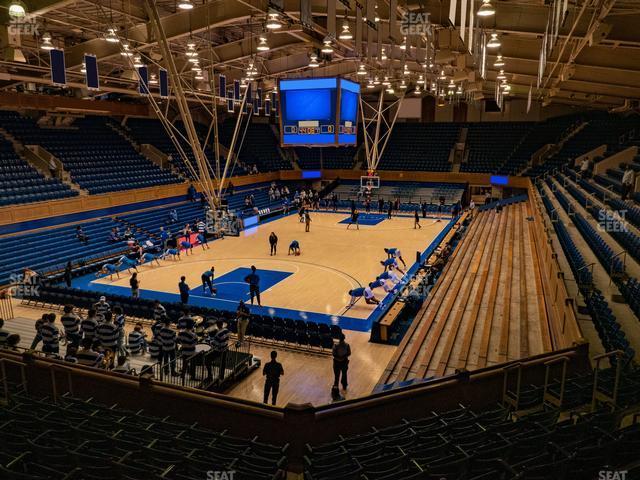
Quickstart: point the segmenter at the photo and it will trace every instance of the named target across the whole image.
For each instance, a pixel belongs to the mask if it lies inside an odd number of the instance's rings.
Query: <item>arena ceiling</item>
[[[544,76],[537,88],[540,55],[552,0],[490,0],[496,12],[476,24],[487,34],[498,33],[501,43],[499,50],[487,51],[485,78],[480,75],[481,53],[469,54],[469,47],[459,37],[460,18],[452,25],[449,19],[450,0],[398,0],[394,18],[396,33],[406,12],[429,13],[430,36],[408,35],[405,43],[403,36],[389,40],[390,1],[376,0],[376,31],[366,26],[359,53],[355,40],[332,39],[332,54],[319,52],[333,22],[328,22],[328,4],[335,3],[338,34],[345,18],[354,33],[358,6],[364,4],[365,19],[368,0],[310,0],[313,21],[305,26],[300,21],[301,0],[284,0],[278,18],[283,27],[277,30],[265,30],[265,21],[271,7],[268,0],[193,0],[193,9],[181,10],[176,0],[157,0],[155,4],[177,65],[185,82],[193,86],[190,95],[207,95],[211,73],[224,73],[228,80],[245,78],[250,61],[256,66],[256,77],[268,90],[278,77],[346,75],[363,82],[388,76],[397,93],[402,81],[412,92],[421,74],[425,76],[427,90],[431,83],[454,82],[464,88],[466,98],[493,98],[499,69],[493,66],[497,53],[505,60],[504,72],[511,87],[511,96],[527,97],[531,88],[533,98],[543,102],[585,105],[600,108],[620,107],[640,98],[640,0],[568,0],[568,14],[560,28],[557,42],[547,58]],[[9,0],[2,0],[3,30],[0,40],[4,55],[0,65],[0,88],[6,90],[49,84],[48,52],[42,49],[44,32],[50,33],[53,45],[64,49],[70,87],[86,95],[81,71],[83,55],[90,52],[98,57],[102,91],[135,95],[136,78],[131,58],[121,55],[124,41],[153,69],[163,61],[155,32],[150,21],[150,4],[143,0],[28,0],[24,2],[32,26],[16,30],[8,14]],[[197,80],[186,55],[189,41],[195,43],[206,80]],[[115,27],[121,43],[107,43],[104,35],[110,26]],[[269,51],[257,51],[261,35],[267,39]],[[311,54],[318,54],[319,67],[309,67]],[[374,92],[384,87],[377,85],[364,92]],[[482,0],[475,0],[473,11],[480,7]],[[355,75],[358,68],[366,70],[366,75]],[[380,47],[385,49],[386,59],[380,56]]]

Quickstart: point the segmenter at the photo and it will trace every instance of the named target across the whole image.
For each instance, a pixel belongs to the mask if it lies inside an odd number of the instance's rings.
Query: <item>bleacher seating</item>
[[[9,404],[0,406],[0,478],[15,480],[75,479],[90,480],[99,479],[140,480],[154,479],[181,480],[196,478],[208,478],[209,473],[233,471],[235,480],[277,480],[285,477],[288,445],[278,446],[262,442],[257,438],[241,438],[195,425],[185,424],[168,417],[160,418],[66,395],[55,401],[14,394]]]
[[[466,145],[469,152],[466,162],[461,164],[461,172],[485,172],[496,173],[498,170],[513,153],[533,127],[533,122],[510,122],[506,125],[502,122],[479,122],[468,124],[468,129]]]
[[[70,174],[72,181],[93,194],[155,186],[181,182],[173,173],[164,171],[139,154],[128,141],[113,130],[109,125],[110,119],[106,117],[92,117],[78,118],[69,128],[51,128],[39,127],[33,119],[12,112],[0,112],[0,125],[24,144],[29,145],[40,145],[59,159]]]
[[[234,150],[237,152],[240,147],[239,155],[239,159],[245,166],[248,169],[256,164],[259,172],[264,172],[293,169],[290,162],[281,156],[278,140],[270,125],[266,123],[259,123],[251,121],[247,127],[243,142],[238,141]],[[233,134],[236,124],[236,118],[227,118],[219,125],[219,134],[220,142],[227,147],[230,146]]]
[[[444,172],[452,170],[449,160],[450,153],[459,135],[460,124],[454,123],[430,123],[426,124],[402,123],[396,123],[390,137],[378,167],[381,170],[439,171]]]
[[[77,196],[78,192],[69,188],[58,179],[45,177],[16,154],[12,143],[0,136],[0,207],[7,205],[52,200]]]

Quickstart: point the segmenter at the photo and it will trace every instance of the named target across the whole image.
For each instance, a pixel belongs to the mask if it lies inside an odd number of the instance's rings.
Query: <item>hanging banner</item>
[[[262,95],[263,91],[262,88],[257,88],[256,92],[257,110],[262,109]]]
[[[87,88],[90,90],[99,90],[99,78],[97,60],[97,56],[90,54],[85,54],[84,57],[85,71],[86,69],[85,77]]]
[[[240,81],[238,80],[234,80],[234,87],[233,91],[234,93],[233,97],[236,102],[240,102],[241,101],[240,88]]]
[[[159,76],[160,98],[169,98],[169,84],[168,71],[162,67],[159,71]]]
[[[226,76],[221,74],[219,76],[219,97],[221,98],[225,98],[227,89],[226,88]]]
[[[267,97],[265,100],[265,114],[266,116],[270,116],[271,114],[271,102],[269,98]]]
[[[54,85],[61,86],[66,86],[66,71],[65,64],[64,51],[60,49],[51,49],[50,52],[50,67],[52,82]]]
[[[146,65],[141,67],[137,68],[138,78],[138,92],[142,95],[149,95],[148,73],[148,69]]]
[[[229,113],[235,112],[234,111],[234,105],[235,103],[233,97],[227,97],[227,108]]]
[[[272,111],[277,112],[277,105],[276,100],[277,102],[276,96],[276,92],[271,92],[271,107]]]
[[[245,92],[246,97],[246,101],[245,104],[251,104],[253,101],[252,82],[251,84],[250,80],[247,84],[246,89],[246,94]]]

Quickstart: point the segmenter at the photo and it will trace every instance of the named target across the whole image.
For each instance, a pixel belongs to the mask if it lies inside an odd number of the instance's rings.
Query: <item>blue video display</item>
[[[279,84],[281,146],[325,146],[347,144],[355,144],[357,133],[357,116],[359,101],[359,84],[339,78],[309,78],[307,79],[280,79]]]

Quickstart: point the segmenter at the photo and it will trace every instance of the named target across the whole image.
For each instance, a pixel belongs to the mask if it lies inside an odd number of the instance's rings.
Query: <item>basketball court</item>
[[[249,301],[248,285],[243,281],[252,265],[256,265],[260,279],[262,307],[254,306],[251,311],[259,314],[339,324],[344,330],[369,331],[376,312],[385,306],[368,305],[362,299],[349,309],[349,290],[366,285],[384,270],[379,261],[386,259],[385,247],[395,247],[401,250],[409,269],[415,261],[417,252],[423,253],[438,237],[449,223],[449,219],[421,218],[422,229],[414,229],[414,216],[395,216],[388,220],[386,215],[368,214],[357,231],[354,224],[347,231],[349,213],[311,212],[311,231],[307,233],[297,214],[281,217],[243,231],[239,237],[229,237],[209,243],[210,249],[205,251],[199,246],[195,247],[192,255],[181,254],[180,260],[160,260],[160,266],[150,263],[138,267],[142,298],[157,299],[161,301],[179,301],[178,282],[183,274],[190,289],[189,304],[234,311],[239,300]],[[125,269],[119,279],[106,276],[100,278],[90,275],[74,280],[74,287],[95,290],[113,294],[130,294],[129,275]],[[202,289],[201,274],[212,266],[216,267],[214,283],[218,290],[214,298]],[[268,237],[274,231],[279,238],[277,255],[270,257]],[[301,247],[301,256],[287,255],[289,243],[297,239]],[[376,297],[381,300],[386,296],[382,289],[375,289]]]

